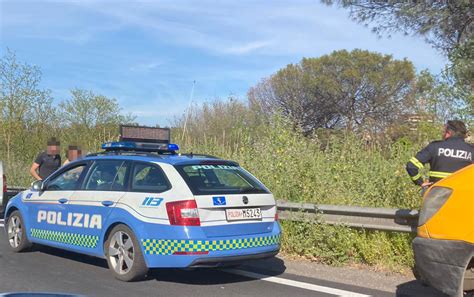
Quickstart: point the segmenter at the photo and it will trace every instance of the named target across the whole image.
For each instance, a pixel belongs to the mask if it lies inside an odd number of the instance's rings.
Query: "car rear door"
[[[129,190],[126,194],[120,201],[117,207],[131,214],[136,217],[141,221],[155,223],[168,224],[169,220],[167,214],[165,204],[171,200],[176,199],[177,191],[170,191],[172,187],[170,182],[160,165],[152,162],[146,162],[134,161],[130,171],[130,179]]]

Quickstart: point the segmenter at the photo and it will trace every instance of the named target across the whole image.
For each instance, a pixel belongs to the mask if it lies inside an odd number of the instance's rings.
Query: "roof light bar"
[[[179,150],[179,146],[176,144],[151,143],[134,142],[125,141],[119,142],[110,142],[102,144],[102,149],[109,151],[115,151],[120,150],[131,151],[154,152],[174,152]]]

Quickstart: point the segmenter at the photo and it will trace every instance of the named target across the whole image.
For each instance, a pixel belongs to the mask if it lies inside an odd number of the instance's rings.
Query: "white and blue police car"
[[[122,137],[119,142],[107,143],[103,145],[104,152],[90,155],[70,163],[58,170],[45,180],[33,182],[31,189],[20,193],[10,200],[5,210],[5,227],[10,248],[16,252],[26,251],[32,244],[41,244],[89,255],[105,258],[115,277],[126,282],[144,278],[150,268],[178,268],[215,267],[238,264],[243,261],[271,257],[278,253],[280,245],[280,229],[274,197],[264,185],[235,162],[204,155],[177,154],[178,146],[169,142],[169,129],[125,126],[121,128]]]

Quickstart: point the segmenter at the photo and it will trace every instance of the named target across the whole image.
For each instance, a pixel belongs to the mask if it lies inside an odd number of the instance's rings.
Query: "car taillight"
[[[3,193],[6,193],[7,191],[7,186],[6,177],[3,173]]]
[[[166,207],[169,219],[171,225],[190,226],[200,226],[200,222],[199,215],[196,202],[195,200],[187,200],[183,201],[170,202],[166,203]]]
[[[279,220],[278,210],[275,214],[274,220],[277,221]]]
[[[452,193],[452,189],[444,187],[438,187],[436,186],[431,188],[424,198],[422,209],[420,213],[418,225],[422,226],[438,212],[448,199]]]

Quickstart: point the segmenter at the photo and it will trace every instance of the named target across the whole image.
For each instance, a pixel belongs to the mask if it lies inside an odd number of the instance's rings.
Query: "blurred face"
[[[448,130],[447,125],[445,125],[443,130],[442,139],[445,140],[452,136],[452,134],[450,130]]]
[[[48,145],[47,148],[47,154],[50,155],[55,155],[59,153],[60,147],[57,145]]]
[[[81,158],[81,151],[76,149],[72,149],[74,150],[69,150],[68,153],[68,159],[71,161],[78,159],[80,156]]]

